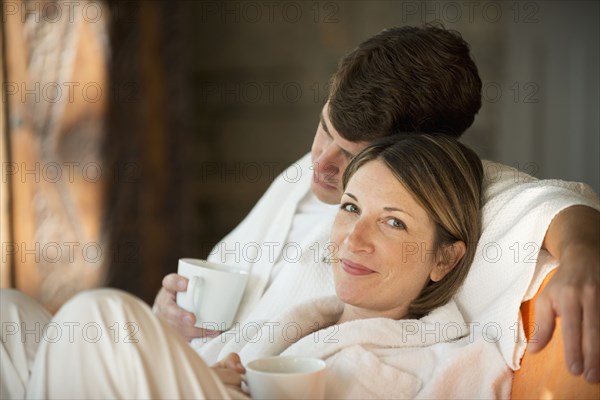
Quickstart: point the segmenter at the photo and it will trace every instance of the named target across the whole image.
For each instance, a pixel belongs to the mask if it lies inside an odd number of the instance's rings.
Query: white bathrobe
[[[293,226],[299,203],[309,194],[312,175],[312,165],[309,153],[281,173],[242,222],[213,248],[208,258],[211,261],[242,266],[251,272],[245,293],[237,317],[237,321],[243,321],[255,307],[267,288],[275,265],[283,259],[291,264],[310,254],[313,259],[318,260],[324,253],[326,239],[320,241],[317,237],[324,227],[330,229],[337,209],[318,202],[322,207],[322,220],[320,225],[316,225],[308,229],[299,243],[289,243],[289,233]]]
[[[485,181],[484,188],[483,231],[473,266],[464,286],[455,298],[455,304],[470,328],[470,335],[474,340],[437,344],[422,354],[420,345],[401,352],[414,351],[409,359],[416,366],[421,362],[430,366],[403,369],[423,378],[423,388],[417,395],[440,397],[482,397],[509,396],[510,375],[506,373],[506,367],[517,369],[526,345],[521,324],[519,309],[521,302],[534,295],[543,278],[556,264],[540,249],[547,229],[554,216],[566,207],[579,204],[600,208],[598,197],[587,185],[553,180],[537,180],[512,168],[484,160]],[[266,290],[274,261],[261,259],[259,263],[247,263],[252,277],[243,300],[244,304],[238,316],[239,329],[250,329],[261,321],[274,321],[285,310],[298,304],[335,293],[329,273],[314,273],[319,268],[310,268],[300,277],[295,273],[281,273]],[[221,248],[234,248],[235,243],[278,243],[281,250],[291,227],[298,203],[310,191],[310,157],[307,155],[292,166],[293,170],[278,177],[245,220],[225,239]],[[286,269],[295,270],[302,266],[313,265],[326,253],[330,220],[306,233],[306,239],[302,244],[302,262],[292,263]],[[207,343],[200,339],[192,342],[192,346],[211,363],[228,354],[228,342],[237,340],[231,331]],[[230,256],[217,248],[210,259],[223,262],[233,262]],[[355,369],[355,379],[360,379],[363,369]],[[303,171],[297,181],[288,178],[298,175],[296,171]],[[390,397],[402,397],[404,392],[397,388],[399,393]],[[485,372],[487,376],[483,381],[478,377]],[[458,373],[464,369],[469,370],[467,374]],[[385,364],[390,361],[385,357],[381,362]],[[415,390],[411,383],[406,390]],[[437,354],[438,360],[428,354]],[[373,393],[377,390],[374,380]]]

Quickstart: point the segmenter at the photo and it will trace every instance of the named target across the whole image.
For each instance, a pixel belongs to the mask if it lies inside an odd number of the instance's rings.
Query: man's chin
[[[312,192],[321,202],[332,205],[339,204],[341,199],[341,195],[340,191],[336,188],[332,186],[319,184],[313,181],[310,188]]]

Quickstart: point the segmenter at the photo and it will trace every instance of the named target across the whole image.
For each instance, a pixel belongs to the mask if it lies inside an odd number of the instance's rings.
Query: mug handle
[[[203,278],[197,276],[193,276],[189,281],[188,288],[188,292],[190,292],[192,296],[192,304],[195,312],[198,318],[198,312],[201,301],[202,294],[203,290],[204,282]]]
[[[251,396],[250,390],[247,379],[246,374],[242,374],[241,377],[240,387],[241,389],[246,395]]]

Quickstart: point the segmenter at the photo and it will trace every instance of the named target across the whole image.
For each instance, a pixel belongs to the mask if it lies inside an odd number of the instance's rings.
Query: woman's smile
[[[371,274],[377,272],[361,264],[357,263],[351,261],[346,259],[341,260],[343,270],[347,273],[351,275],[359,275],[359,276]]]

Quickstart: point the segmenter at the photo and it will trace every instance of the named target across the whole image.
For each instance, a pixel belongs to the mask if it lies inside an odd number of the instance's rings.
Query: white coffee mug
[[[326,372],[326,363],[318,358],[290,356],[278,356],[258,359],[250,362],[246,365],[246,380],[252,399],[323,399],[325,394]]]
[[[188,278],[187,292],[177,292],[177,304],[181,307],[194,313],[196,317],[196,326],[204,329],[226,331],[232,326],[236,314],[248,280],[248,272],[237,267],[210,262],[198,259],[181,258],[178,265],[178,274]]]

